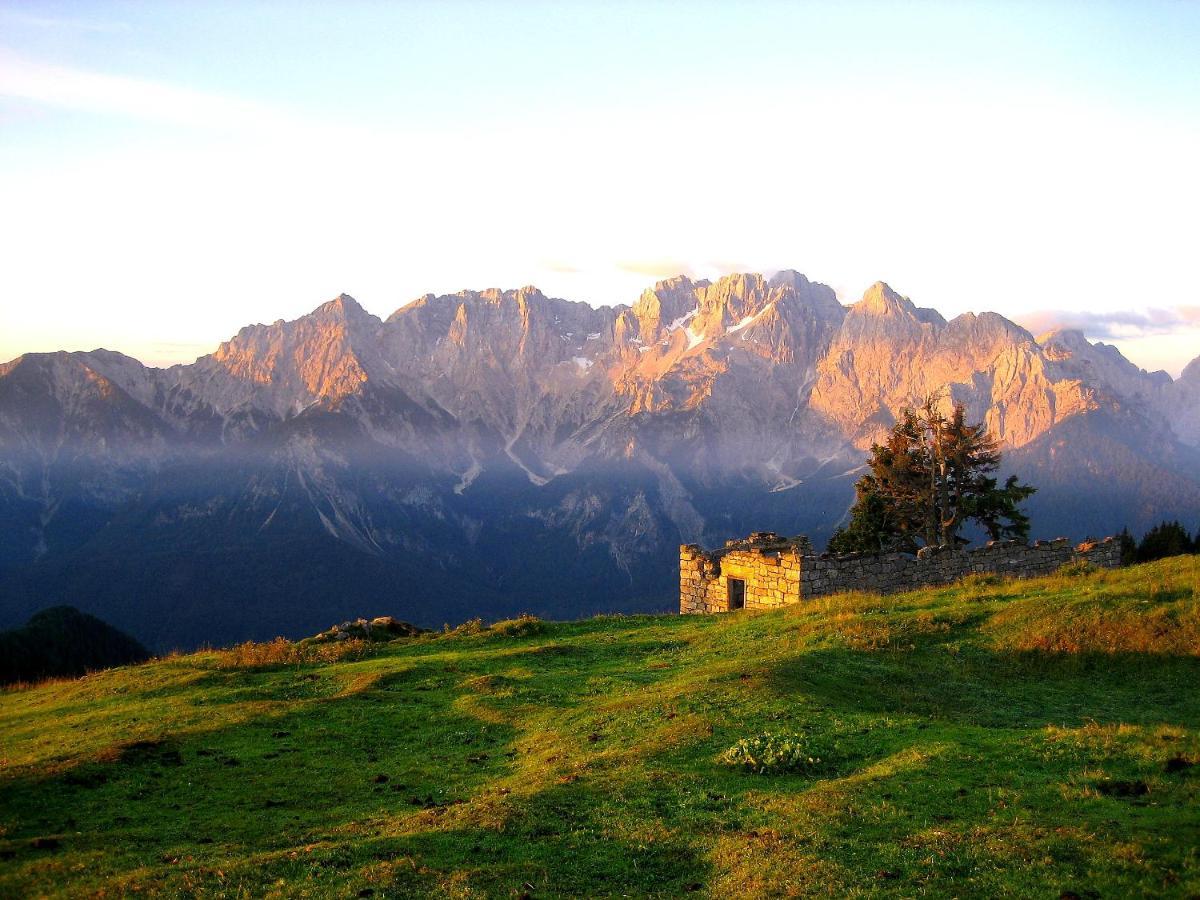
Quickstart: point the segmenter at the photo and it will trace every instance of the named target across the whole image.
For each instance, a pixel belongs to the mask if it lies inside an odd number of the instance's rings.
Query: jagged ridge
[[[171,553],[250,553],[262,569],[231,585],[222,572],[176,572],[176,598],[191,608],[201,592],[254,590],[269,578],[304,596],[317,589],[277,569],[300,546],[319,556],[337,545],[376,560],[362,570],[364,591],[373,580],[407,584],[432,565],[443,587],[423,585],[412,600],[429,608],[413,620],[430,625],[474,596],[521,611],[518,590],[539,595],[551,584],[571,584],[561,602],[583,609],[671,602],[663,576],[679,540],[713,543],[747,530],[809,531],[820,542],[845,512],[862,450],[887,430],[899,409],[935,392],[963,403],[1005,441],[1012,462],[1042,475],[1042,526],[1057,533],[1079,526],[1061,506],[1090,479],[1104,478],[1111,495],[1085,520],[1109,531],[1200,507],[1200,370],[1194,362],[1179,380],[1137,369],[1113,348],[1087,342],[1077,331],[1035,337],[996,313],[966,314],[949,321],[878,283],[847,308],[828,287],[789,270],[770,277],[739,273],[709,283],[680,276],[657,283],[630,306],[604,308],[548,297],[533,287],[420,297],[381,321],[344,294],[296,321],[249,326],[195,364],[154,370],[116,352],[31,354],[0,366],[0,507],[13,525],[0,540],[0,575],[20,580],[3,615],[12,618],[73,585],[97,564],[155,551],[153,571],[168,572]],[[120,561],[110,581],[142,584]],[[302,627],[320,627],[333,614],[327,609]],[[30,574],[33,562],[50,568],[53,577]]]

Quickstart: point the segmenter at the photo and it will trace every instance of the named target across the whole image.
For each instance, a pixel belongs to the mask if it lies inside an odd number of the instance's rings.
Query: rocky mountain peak
[[[811,283],[807,277],[801,273],[793,269],[785,269],[777,272],[771,276],[768,283],[772,286],[789,286],[796,290],[800,290]]]
[[[905,315],[916,318],[916,307],[909,299],[897,293],[885,282],[877,281],[865,291],[860,301],[850,308],[855,315],[889,316]]]
[[[1200,355],[1189,363],[1182,371],[1179,380],[1200,386]]]
[[[841,304],[832,288],[822,283],[810,281],[806,276],[793,270],[785,270],[774,275],[769,283],[772,288],[781,288],[790,291],[800,307],[811,312],[821,319],[835,323],[840,323],[847,313],[847,308]]]
[[[884,355],[898,351],[900,347],[931,338],[945,325],[945,320],[934,311],[917,308],[908,298],[899,294],[884,282],[875,282],[864,294],[862,299],[848,308],[837,336],[834,341],[834,351],[839,353],[856,345],[867,343],[880,346],[878,352]]]
[[[1124,357],[1116,347],[1099,342],[1091,343],[1079,329],[1057,329],[1041,336],[1038,341],[1046,360],[1050,362],[1058,376],[1076,380],[1112,398],[1121,398],[1142,403],[1154,402],[1162,388],[1172,383],[1166,372],[1148,373]]]
[[[361,305],[350,295],[343,292],[333,299],[324,304],[319,308],[333,308],[341,310],[351,309],[352,310],[362,310]]]
[[[335,323],[347,323],[355,326],[362,325],[380,325],[380,320],[368,312],[350,295],[343,293],[337,297],[319,306],[307,316],[295,321],[302,322],[308,318]]]
[[[476,297],[489,303],[498,305],[511,304],[521,305],[530,302],[544,301],[546,297],[540,289],[533,285],[526,285],[516,289],[505,289],[494,287],[477,292],[467,290],[459,292],[456,296],[465,299]]]
[[[697,292],[709,286],[707,281],[693,282],[688,277],[681,275],[657,282],[653,288],[644,290],[632,308],[632,312],[639,324],[639,336],[647,343],[657,341],[664,332],[677,329],[691,312],[697,308],[698,300]]]
[[[706,287],[711,283],[706,279],[702,279],[694,281],[687,275],[681,274],[657,281],[652,289],[647,289],[653,292],[667,291],[671,291],[680,289],[689,290],[694,287]]]
[[[318,400],[334,400],[359,391],[379,367],[375,345],[382,322],[346,294],[342,294],[295,320],[248,326],[193,367],[183,367],[177,374],[179,388],[203,396],[221,416],[240,408],[262,408],[277,416],[286,417]]]
[[[1057,328],[1037,336],[1037,343],[1056,358],[1060,358],[1091,347],[1082,330],[1067,328]]]
[[[981,347],[992,345],[999,342],[1008,344],[1033,343],[1034,339],[1027,331],[1005,317],[993,312],[975,313],[967,311],[946,323],[945,340],[951,342],[969,343]],[[925,311],[918,308],[918,314]]]
[[[831,528],[848,507],[865,448],[885,435],[898,411],[934,393],[959,401],[1005,443],[1006,458],[1039,487],[1039,532],[1055,534],[1054,513],[1085,533],[1155,515],[1192,514],[1200,505],[1200,359],[1174,383],[1144,372],[1076,331],[1044,336],[1041,343],[999,315],[967,313],[948,323],[879,282],[849,309],[826,286],[788,269],[768,277],[742,272],[709,282],[681,276],[659,282],[631,307],[600,307],[546,296],[534,287],[419,297],[381,323],[344,294],[293,321],[249,326],[197,363],[156,371],[115,353],[34,354],[0,367],[0,516],[0,560],[75,562],[69,542],[91,518],[99,546],[123,540],[121,571],[155,573],[116,585],[122,595],[171,583],[196,544],[264,548],[253,566],[229,566],[249,598],[273,592],[283,616],[310,573],[296,575],[296,560],[353,560],[309,592],[322,610],[361,571],[360,596],[408,596],[438,617],[443,596],[477,603],[481,591],[503,591],[522,602],[548,585],[588,584],[570,614],[612,597],[668,595],[678,543],[775,526],[790,533]],[[198,582],[163,605],[168,621],[231,582]],[[1076,512],[1082,495],[1100,496],[1105,506],[1091,519]],[[220,574],[223,567],[219,561],[194,567]]]
[[[697,308],[700,316],[726,322],[736,322],[747,316],[760,312],[772,299],[766,282],[762,275],[755,273],[734,273],[722,277],[716,282],[697,291]]]

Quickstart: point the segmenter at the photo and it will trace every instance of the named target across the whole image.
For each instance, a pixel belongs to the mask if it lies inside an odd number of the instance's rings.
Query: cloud
[[[695,268],[688,263],[677,260],[652,258],[618,261],[615,267],[622,271],[657,278],[669,277],[682,274],[691,277],[696,274]]]
[[[140,79],[104,74],[39,62],[0,48],[0,95],[52,106],[200,128],[276,130],[281,127],[295,124],[274,110],[238,99]]]
[[[0,12],[0,19],[19,26],[68,31],[77,31],[101,33],[118,33],[132,30],[129,23],[98,21],[75,18],[40,16],[10,10]]]
[[[1033,312],[1017,317],[1018,322],[1034,334],[1039,334],[1056,329],[1077,329],[1094,339],[1125,339],[1177,333],[1182,330],[1200,328],[1200,306],[1174,306],[1174,307],[1098,312],[1071,310],[1047,310]]]
[[[566,261],[550,259],[542,262],[541,267],[548,271],[561,274],[577,274],[581,273],[585,270],[578,265]]]

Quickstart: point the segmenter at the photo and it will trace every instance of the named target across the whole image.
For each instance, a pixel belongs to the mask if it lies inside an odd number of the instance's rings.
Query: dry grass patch
[[[703,886],[709,896],[755,897],[778,896],[846,896],[847,887],[856,880],[851,872],[819,854],[804,847],[800,842],[771,828],[724,834],[717,839],[709,856],[713,872],[711,883]]]
[[[545,633],[547,629],[545,623],[538,617],[527,614],[523,614],[517,618],[495,622],[489,629],[490,633],[498,636],[513,637],[523,637],[540,635]]]
[[[213,653],[213,667],[222,670],[267,670],[296,665],[317,664],[328,664],[344,660],[358,660],[365,656],[369,648],[368,642],[354,639],[327,643],[295,643],[279,637],[271,641],[258,643],[250,641]]]
[[[1200,656],[1200,604],[1190,600],[1151,607],[1147,602],[1132,601],[1122,604],[1083,601],[1063,607],[1048,608],[1043,604],[1026,603],[1012,606],[993,617],[988,627],[996,637],[996,644],[1001,649],[1030,652],[1078,654],[1092,653],[1107,654],[1131,653],[1182,656]]]

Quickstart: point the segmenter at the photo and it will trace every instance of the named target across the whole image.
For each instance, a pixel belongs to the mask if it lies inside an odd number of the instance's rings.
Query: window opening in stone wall
[[[743,579],[727,578],[728,592],[728,608],[730,611],[745,608],[745,582]]]

